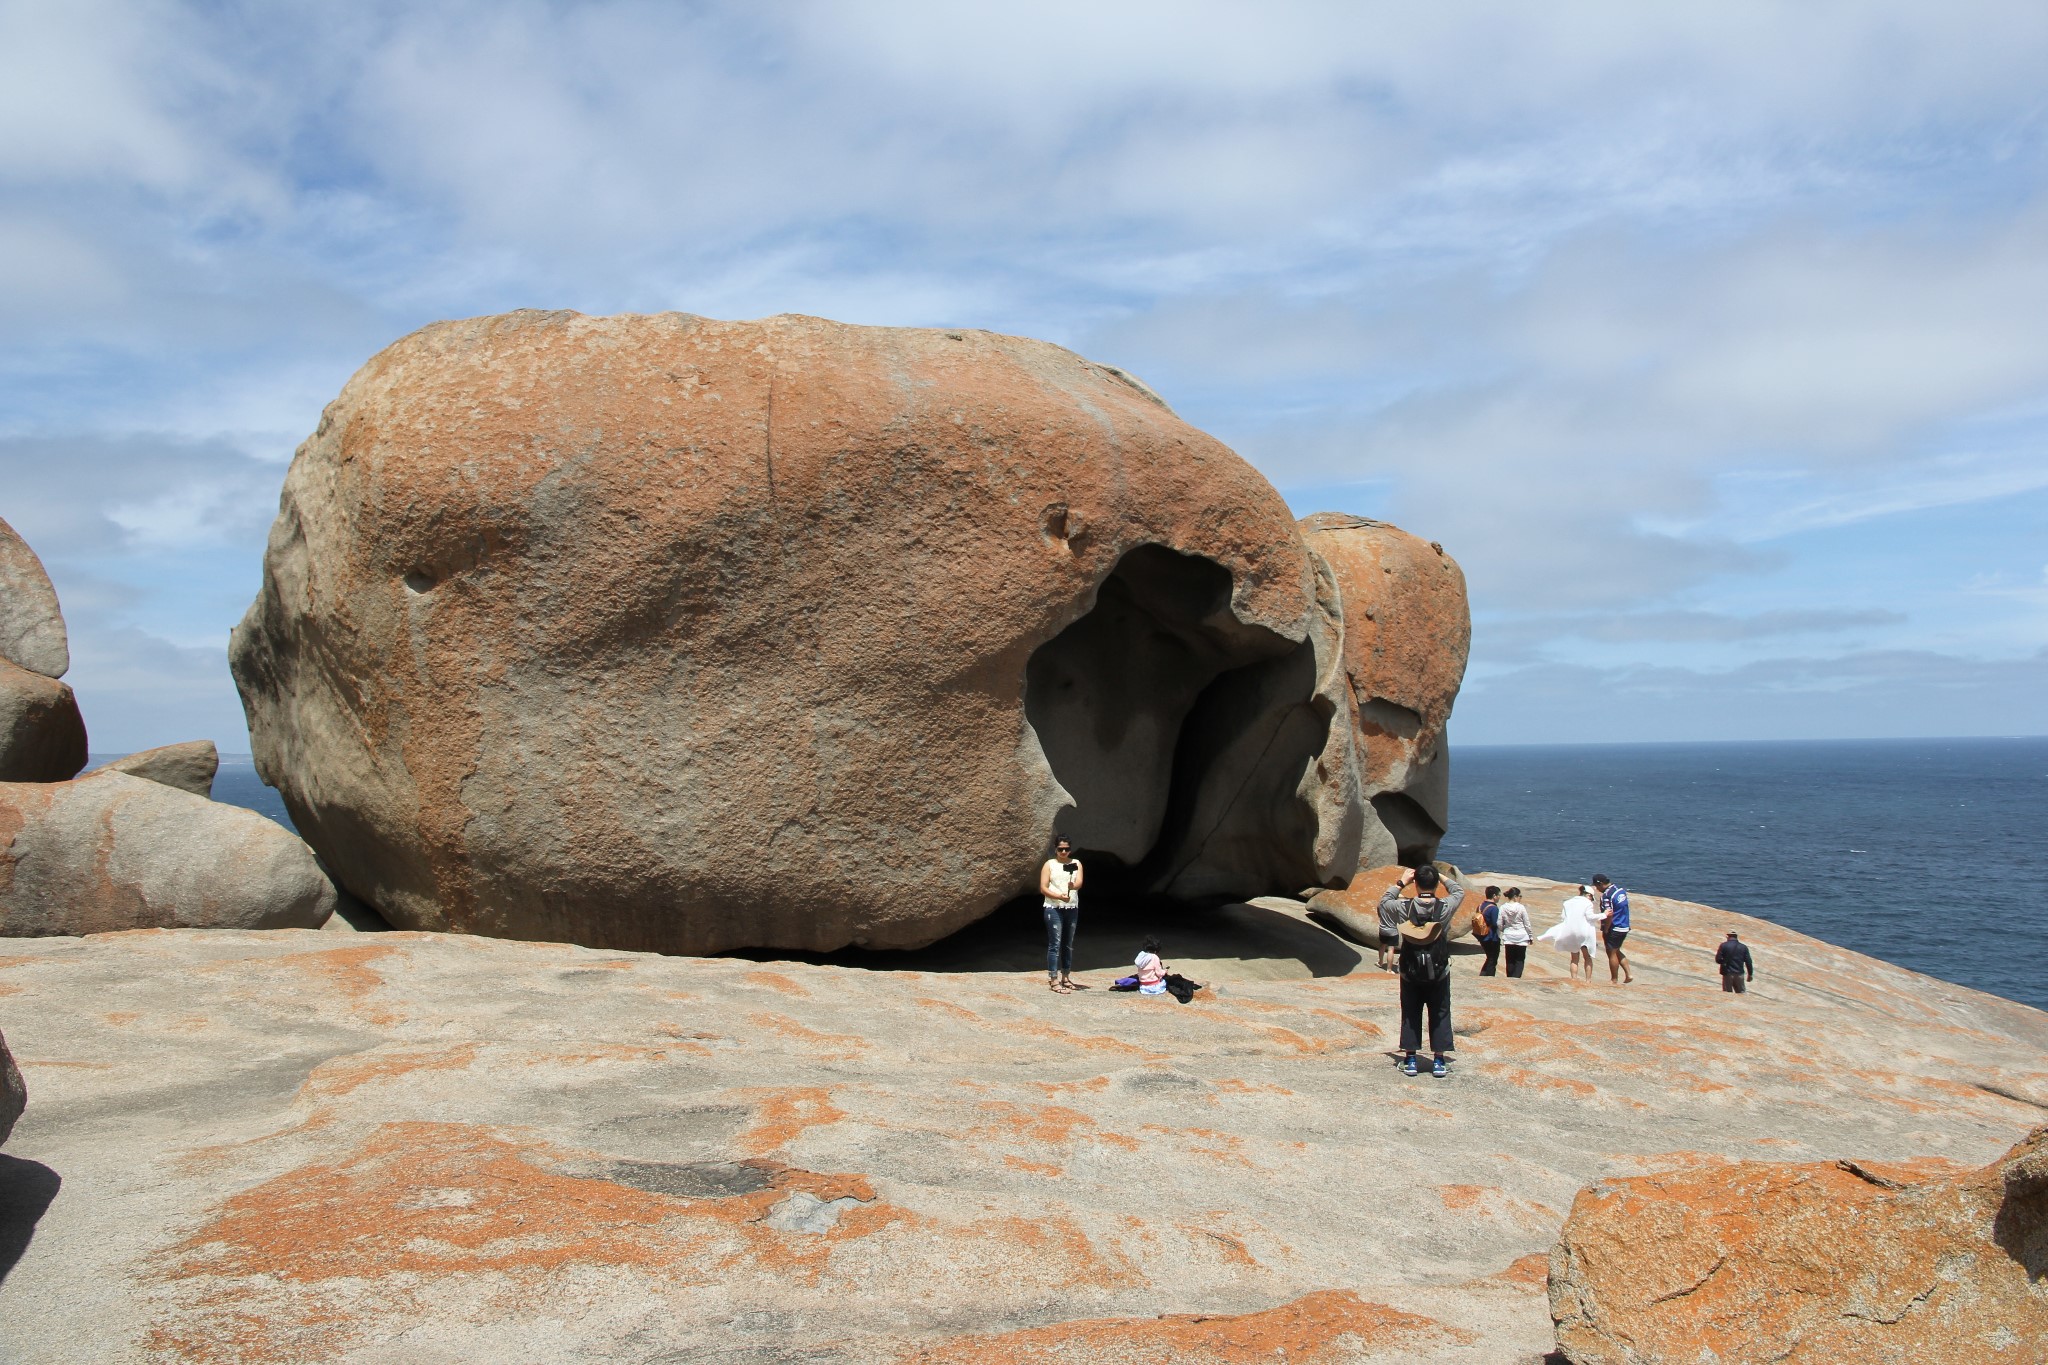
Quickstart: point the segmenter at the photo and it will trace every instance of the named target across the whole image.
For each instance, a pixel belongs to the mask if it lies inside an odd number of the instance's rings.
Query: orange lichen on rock
[[[397,1016],[385,1008],[366,1005],[366,1001],[383,987],[383,978],[371,965],[395,950],[375,943],[353,945],[317,951],[282,955],[273,960],[274,967],[296,969],[337,992],[348,1004],[360,1010],[370,1023],[385,1025],[397,1022]]]
[[[771,1162],[745,1163],[759,1173],[758,1188],[700,1196],[653,1192],[562,1168],[548,1149],[469,1124],[388,1123],[346,1158],[305,1165],[225,1201],[208,1221],[162,1256],[158,1279],[186,1289],[180,1310],[154,1327],[150,1343],[160,1352],[197,1361],[322,1358],[347,1339],[353,1317],[321,1296],[323,1284],[399,1278],[399,1289],[477,1273],[531,1277],[582,1264],[638,1272],[657,1282],[692,1285],[734,1274],[816,1284],[837,1247],[914,1218],[880,1203],[866,1176],[807,1172]],[[830,1226],[792,1235],[763,1221],[775,1206],[798,1193],[824,1204],[858,1200]]]
[[[1285,1360],[1293,1364],[1358,1360],[1368,1351],[1387,1350],[1434,1337],[1459,1336],[1432,1319],[1367,1302],[1346,1291],[1319,1291],[1267,1310],[1235,1315],[1175,1314],[1156,1317],[1079,1320],[999,1334],[970,1336],[908,1352],[900,1365],[1109,1365],[1139,1359],[1185,1359],[1220,1365]]]
[[[828,1033],[813,1029],[785,1016],[767,1012],[754,1012],[747,1017],[755,1027],[815,1050],[811,1055],[823,1059],[845,1060],[859,1055],[869,1049],[868,1041],[855,1035]]]
[[[1878,1166],[1845,1161],[1809,1164],[1734,1163],[1601,1183],[1580,1193],[1550,1261],[1550,1301],[1560,1347],[1578,1365],[1724,1360],[1732,1348],[1748,1359],[1812,1363],[1858,1360],[1968,1361],[1976,1365],[2037,1365],[2048,1356],[2048,1298],[2039,1289],[2048,1268],[2048,1128],[2043,1128],[1982,1171],[1901,1181]],[[1917,1163],[1891,1168],[1917,1177],[1938,1169]]]
[[[831,1101],[829,1088],[820,1086],[743,1091],[739,1096],[753,1103],[756,1109],[755,1121],[738,1139],[739,1148],[748,1154],[761,1155],[787,1147],[811,1128],[836,1123],[847,1115]]]
[[[298,1090],[300,1097],[311,1100],[335,1100],[371,1082],[394,1079],[422,1071],[465,1070],[476,1058],[478,1047],[473,1042],[451,1048],[437,1049],[374,1049],[328,1060],[315,1068]]]

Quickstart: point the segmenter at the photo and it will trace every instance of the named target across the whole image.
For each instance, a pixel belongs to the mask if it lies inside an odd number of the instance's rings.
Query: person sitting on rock
[[[1383,924],[1394,911],[1400,937],[1399,957],[1402,1070],[1408,1076],[1416,1076],[1424,1010],[1428,1013],[1430,1043],[1434,1056],[1432,1074],[1440,1078],[1448,1075],[1448,1053],[1454,1048],[1450,1003],[1449,921],[1466,894],[1460,885],[1445,882],[1435,865],[1424,863],[1411,870],[1403,869],[1403,878],[1388,888],[1378,906]],[[1416,894],[1403,897],[1403,890],[1412,885]]]
[[[1746,993],[1747,984],[1754,980],[1754,963],[1749,948],[1741,942],[1736,931],[1729,931],[1726,940],[1716,950],[1715,958],[1721,976],[1722,988],[1725,993]]]
[[[1047,970],[1050,989],[1057,993],[1070,993],[1078,987],[1071,979],[1073,943],[1078,924],[1078,894],[1083,884],[1084,870],[1080,861],[1073,857],[1072,841],[1060,836],[1056,841],[1052,857],[1042,864],[1039,881],[1047,940]]]
[[[1148,937],[1144,941],[1134,964],[1137,970],[1138,989],[1141,994],[1159,995],[1167,993],[1166,979],[1169,973],[1160,956],[1160,944],[1156,937]]]

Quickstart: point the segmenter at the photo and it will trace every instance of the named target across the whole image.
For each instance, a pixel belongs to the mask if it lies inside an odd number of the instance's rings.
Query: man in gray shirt
[[[1394,924],[1399,946],[1402,1071],[1411,1076],[1418,1074],[1416,1055],[1421,1043],[1423,1015],[1427,1009],[1431,1050],[1435,1056],[1431,1074],[1440,1078],[1449,1074],[1446,1054],[1453,1049],[1450,997],[1449,931],[1451,918],[1466,894],[1461,886],[1444,880],[1434,865],[1424,864],[1405,872],[1402,880],[1389,887],[1378,905],[1381,925]],[[1412,885],[1414,895],[1402,895]]]

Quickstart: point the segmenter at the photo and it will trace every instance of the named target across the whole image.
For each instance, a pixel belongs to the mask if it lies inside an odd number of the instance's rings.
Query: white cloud
[[[1708,613],[1699,586],[1741,575],[1765,584],[1798,535],[2048,486],[2048,100],[2048,9],[1993,0],[1685,6],[1166,3],[936,6],[918,1],[757,7],[639,3],[195,7],[145,0],[0,3],[0,436],[0,497],[64,558],[117,554],[225,582],[207,562],[260,542],[283,458],[351,369],[384,343],[432,318],[531,305],[752,316],[787,309],[869,322],[977,324],[1053,337],[1136,371],[1288,487],[1351,485],[1462,558],[1487,621],[1613,612],[1619,626],[1733,649],[1826,610],[1882,635],[1888,602],[1801,599]]]

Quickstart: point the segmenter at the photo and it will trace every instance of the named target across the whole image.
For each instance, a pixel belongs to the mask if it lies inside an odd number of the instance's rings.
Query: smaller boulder
[[[68,782],[0,784],[0,936],[76,935],[139,928],[320,928],[335,910],[337,891],[303,840],[257,813],[121,772],[101,772]]]
[[[87,733],[76,700],[68,685],[0,658],[0,782],[57,782],[73,777],[85,764],[87,753]]]
[[[25,1082],[6,1045],[4,1034],[0,1034],[0,1146],[5,1144],[16,1122],[25,1109],[26,1099]]]
[[[54,680],[68,671],[68,639],[55,590],[38,556],[4,520],[0,520],[0,659]]]
[[[1744,1162],[1603,1182],[1580,1192],[1550,1259],[1549,1296],[1559,1347],[1574,1365],[1763,1361],[1808,1365],[1847,1361],[1969,1361],[1981,1365],[2035,1365],[2048,1358],[2048,1298],[2037,1286],[2048,1269],[2048,1127],[2043,1127],[1988,1167],[1973,1171],[1941,1163],[1893,1166],[1845,1161],[1811,1164]]]
[[[98,768],[95,772],[121,772],[209,798],[220,761],[216,747],[211,740],[198,740],[163,746],[135,753]]]
[[[1353,941],[1369,946],[1376,946],[1379,924],[1377,907],[1388,886],[1405,876],[1406,869],[1397,865],[1387,865],[1359,871],[1344,890],[1317,889],[1308,899],[1309,911],[1335,924]],[[1437,862],[1439,872],[1463,885],[1467,894],[1449,923],[1449,938],[1456,939],[1471,933],[1481,899],[1481,889],[1467,884],[1452,864]]]

